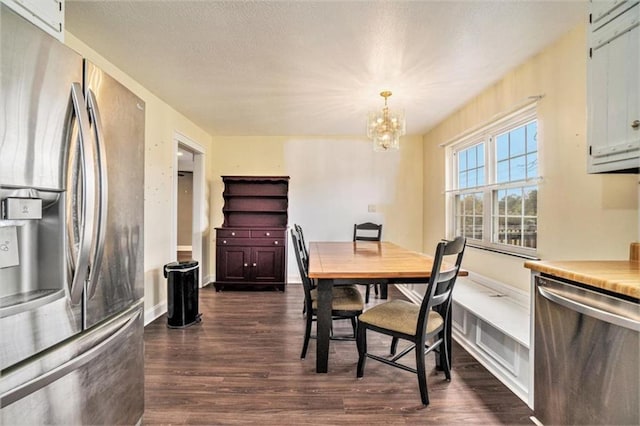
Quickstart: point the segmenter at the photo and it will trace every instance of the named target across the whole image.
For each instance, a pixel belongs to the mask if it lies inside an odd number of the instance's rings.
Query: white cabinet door
[[[595,25],[594,30],[615,17],[617,13],[630,3],[634,1],[622,0],[611,0],[607,1],[599,0],[594,2],[593,0],[590,8],[591,18],[591,23]]]
[[[626,140],[633,141],[640,145],[640,26],[636,25],[634,29],[628,33],[629,52],[633,52],[631,56],[627,59],[626,73],[625,77],[627,82],[627,117],[625,122],[628,136]]]
[[[640,103],[639,91],[640,87],[640,27],[638,26],[640,5],[636,5],[605,25],[590,33],[590,45],[591,57],[588,63],[588,113],[589,162],[588,171],[592,173],[615,171],[637,171],[640,166],[640,126],[633,123],[639,119]]]
[[[64,42],[64,0],[0,0],[3,3],[10,7],[16,12],[60,41]]]

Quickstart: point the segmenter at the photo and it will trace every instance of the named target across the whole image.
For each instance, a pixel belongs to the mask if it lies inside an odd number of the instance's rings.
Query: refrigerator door
[[[0,217],[0,229],[4,235],[10,235],[15,255],[0,267],[0,369],[5,369],[80,332],[82,319],[81,304],[71,304],[70,294],[74,289],[67,286],[67,276],[65,266],[65,184],[68,147],[71,139],[80,136],[82,123],[89,127],[88,115],[85,108],[76,108],[85,104],[82,89],[82,57],[1,4],[0,14],[0,197],[5,204],[11,200],[29,200],[30,205],[39,207],[26,216],[14,215]],[[82,283],[74,288],[81,291]]]
[[[135,424],[142,418],[144,407],[143,327],[142,303],[88,332],[80,335],[64,345],[41,355],[18,367],[3,371],[0,383],[0,424],[6,425],[65,424]]]
[[[98,322],[127,308],[143,297],[143,248],[144,192],[144,141],[145,107],[144,102],[114,79],[90,62],[85,60],[85,91],[92,128],[97,142],[96,150],[99,158],[99,170],[96,177],[101,183],[98,198],[99,210],[92,251],[92,261],[86,297],[86,327],[90,327]]]
[[[82,60],[81,56],[21,17],[2,3],[0,7],[0,65],[0,99],[0,186],[5,187],[27,187],[63,191],[67,144],[71,116],[70,94],[72,83],[82,83]]]

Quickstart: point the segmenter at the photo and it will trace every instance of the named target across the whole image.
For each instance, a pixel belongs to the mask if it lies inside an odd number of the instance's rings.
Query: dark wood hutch
[[[216,229],[216,280],[214,284],[216,289],[245,287],[252,288],[274,288],[284,291],[286,283],[287,242],[288,198],[289,176],[222,176],[224,187],[223,197],[224,201],[223,212],[224,220],[222,226]]]

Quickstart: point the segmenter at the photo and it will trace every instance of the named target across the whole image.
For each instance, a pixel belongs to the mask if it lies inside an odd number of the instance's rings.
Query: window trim
[[[521,247],[492,241],[494,228],[493,217],[493,192],[498,189],[521,188],[529,186],[537,186],[539,195],[539,184],[542,179],[540,175],[540,124],[537,112],[537,102],[535,101],[500,117],[472,131],[466,133],[446,144],[446,174],[445,183],[446,233],[449,238],[455,237],[457,219],[456,212],[456,199],[458,195],[483,192],[483,240],[468,239],[467,245],[474,248],[530,259],[538,259],[538,248]],[[538,120],[538,176],[517,181],[502,183],[496,183],[496,143],[495,138],[499,135],[524,125],[534,120]],[[484,143],[485,159],[485,185],[458,189],[458,158],[456,154],[479,143]],[[535,214],[538,219],[539,230],[539,215]]]

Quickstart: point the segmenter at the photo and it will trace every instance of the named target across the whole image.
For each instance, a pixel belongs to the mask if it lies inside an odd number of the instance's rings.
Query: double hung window
[[[536,256],[538,223],[537,200],[539,175],[538,170],[538,124],[534,105],[518,111],[456,141],[448,147],[448,223],[449,235],[467,237],[468,245],[509,253]]]

